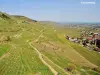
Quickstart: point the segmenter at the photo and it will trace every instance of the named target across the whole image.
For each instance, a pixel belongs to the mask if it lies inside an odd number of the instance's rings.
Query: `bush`
[[[0,38],[0,42],[9,41],[11,40],[9,36],[3,36]]]
[[[93,70],[100,73],[100,66],[96,68],[91,69]]]
[[[96,48],[98,48],[94,45],[92,45],[92,49],[96,51]]]
[[[76,68],[77,67],[73,64],[68,64],[67,71],[70,71],[71,72],[75,70]]]

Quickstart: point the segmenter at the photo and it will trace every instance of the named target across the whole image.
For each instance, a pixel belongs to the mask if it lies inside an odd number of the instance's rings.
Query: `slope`
[[[0,75],[53,75],[53,71],[50,69],[50,66],[54,69],[54,70],[62,75],[70,74],[71,75],[81,74],[90,75],[98,75],[100,74],[96,72],[91,69],[90,67],[94,67],[92,68],[96,67],[94,66],[89,62],[88,61],[84,56],[77,52],[76,49],[71,47],[72,45],[64,39],[63,35],[62,34],[64,33],[59,33],[59,31],[55,29],[52,25],[46,24],[42,24],[39,22],[31,22],[25,23],[27,18],[24,19],[25,22],[23,22],[23,19],[20,19],[21,22],[19,22],[19,19],[15,17],[13,19],[12,16],[10,18],[15,21],[10,21],[7,19],[3,19],[3,17],[0,21],[0,37],[5,36],[9,36],[11,40],[7,41],[0,42],[0,45],[4,44],[4,49],[6,45],[9,45],[9,50],[6,52],[8,53],[7,56],[3,57],[4,58],[0,60]],[[39,56],[35,49],[30,46],[29,43],[30,42],[32,42],[32,46],[34,46],[42,55],[43,53],[43,59],[42,61]],[[44,64],[43,61],[44,60],[48,65]],[[78,62],[72,62],[73,59]],[[5,54],[4,52],[1,57]],[[88,66],[89,68],[85,67]],[[76,64],[79,63],[81,64]],[[39,36],[39,40],[38,38]]]

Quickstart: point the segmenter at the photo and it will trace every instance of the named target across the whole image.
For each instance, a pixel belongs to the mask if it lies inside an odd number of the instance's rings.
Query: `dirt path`
[[[0,59],[1,60],[4,58],[8,57],[10,54],[10,50],[9,50],[1,56]],[[15,49],[17,47],[13,44],[12,43],[12,48]]]
[[[43,57],[46,57],[47,59],[48,60],[57,67],[63,71],[66,75],[71,75],[69,73],[64,70],[64,69],[53,62],[47,57],[43,54],[40,53],[38,49],[35,48],[32,44],[32,42],[29,43],[29,44],[38,54],[40,59],[45,65],[49,67],[49,68],[53,73],[55,75],[59,74],[58,73],[55,69],[50,66],[52,65],[50,65],[45,61],[44,61]],[[40,31],[41,33],[39,37],[35,40],[35,42],[39,41],[39,40],[43,34],[43,31],[44,29]]]
[[[54,75],[57,75],[58,73],[55,69],[50,66],[52,65],[50,65],[46,62],[45,62],[41,53],[34,47],[33,46],[31,42],[29,44],[38,54],[40,59],[45,65],[49,67],[49,68],[52,72]]]
[[[53,62],[47,57],[43,54],[40,53],[38,49],[35,48],[32,44],[32,42],[29,43],[29,44],[38,54],[40,59],[45,65],[49,67],[49,68],[54,74],[55,75],[59,74],[58,73],[55,69],[50,66],[52,65],[50,65],[45,61],[44,61],[43,57],[46,57],[48,61],[49,61],[57,67],[63,71],[66,75],[70,75],[70,73],[66,72],[64,69]],[[35,42],[39,41],[39,40],[43,34],[43,30],[45,29],[43,29],[39,32],[41,32],[40,36],[35,40]]]
[[[4,54],[4,55],[0,57],[0,61],[1,60],[6,57],[9,56],[9,53],[8,53]]]
[[[43,56],[32,44],[32,42],[29,43],[29,44],[38,54],[40,59],[45,65],[49,67],[49,68],[52,72],[54,75],[57,75],[58,73],[55,69],[50,66],[52,65],[49,65],[45,60],[44,62]],[[39,40],[43,34],[44,29],[43,29],[39,32],[41,32],[40,36],[35,40],[35,42],[39,41]]]
[[[59,66],[50,60],[47,56],[43,55],[45,57],[46,57],[49,62],[50,62],[63,71],[66,75],[70,75],[70,73],[66,72],[63,68]]]

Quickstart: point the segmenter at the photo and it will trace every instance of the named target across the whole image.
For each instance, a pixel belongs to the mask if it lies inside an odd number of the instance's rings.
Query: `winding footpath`
[[[38,54],[40,59],[45,65],[49,67],[49,68],[52,72],[54,75],[57,75],[58,73],[55,69],[51,67],[48,63],[44,61],[42,54],[34,47],[33,46],[31,42],[29,44]]]
[[[45,65],[49,67],[49,68],[52,72],[54,75],[58,75],[58,73],[55,69],[50,66],[52,65],[50,65],[43,59],[43,55],[32,45],[32,42],[29,43],[29,44],[38,54],[40,59]],[[44,33],[42,33],[44,29],[40,31],[41,33],[39,37],[34,41],[37,42],[43,34]]]
[[[51,61],[47,56],[43,55],[43,56],[47,58],[49,62],[50,62],[61,70],[67,75],[70,75],[70,73],[66,72],[63,68]]]
[[[0,57],[0,61],[1,60],[9,55],[9,53],[8,53],[4,54],[4,55]]]
[[[44,57],[46,57],[48,61],[55,65],[57,67],[61,70],[67,75],[70,75],[70,73],[66,72],[64,69],[53,62],[46,56],[45,55],[40,53],[38,49],[35,48],[32,44],[32,42],[29,43],[29,44],[38,54],[40,59],[45,65],[49,67],[49,68],[52,72],[54,75],[58,75],[58,73],[55,69],[51,67],[52,66],[48,64],[43,58]],[[39,41],[39,40],[43,34],[44,29],[43,29],[39,32],[41,32],[40,36],[35,40],[35,42]]]

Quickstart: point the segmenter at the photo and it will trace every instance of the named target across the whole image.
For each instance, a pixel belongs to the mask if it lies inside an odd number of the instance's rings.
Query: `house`
[[[84,47],[87,46],[86,39],[83,39],[82,42],[82,44]]]
[[[97,39],[96,41],[96,45],[99,49],[100,47],[100,39]]]
[[[100,41],[100,34],[96,35],[95,34],[95,39],[99,39]]]

